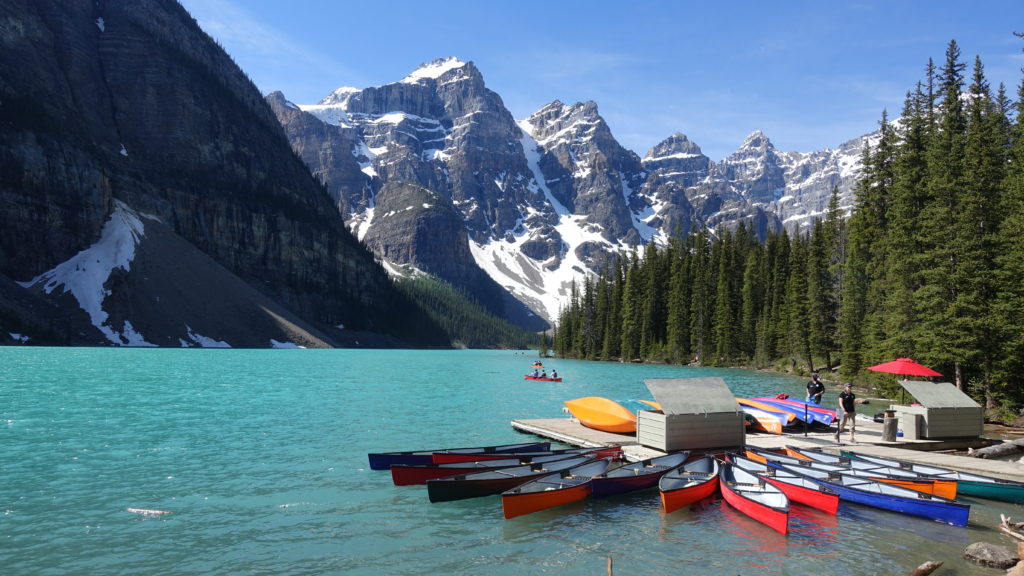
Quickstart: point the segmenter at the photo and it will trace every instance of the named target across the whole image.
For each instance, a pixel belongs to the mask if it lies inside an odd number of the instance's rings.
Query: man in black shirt
[[[840,442],[840,436],[844,430],[844,427],[848,421],[850,425],[850,439],[851,443],[855,442],[855,395],[852,390],[852,383],[845,383],[843,392],[839,394],[840,407],[843,413],[835,436],[836,442]]]
[[[812,380],[806,384],[807,392],[807,401],[817,404],[821,404],[822,395],[825,390],[824,384],[820,381],[818,373],[814,372],[812,375]]]

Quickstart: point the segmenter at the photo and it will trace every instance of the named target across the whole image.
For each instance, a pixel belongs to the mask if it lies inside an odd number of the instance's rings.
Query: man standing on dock
[[[840,407],[842,411],[842,417],[839,423],[835,437],[837,444],[847,422],[849,422],[850,428],[850,442],[855,444],[855,399],[856,397],[852,390],[852,384],[848,382],[844,386],[844,390],[839,395]]]
[[[807,383],[806,387],[807,389],[807,401],[817,404],[821,403],[822,396],[825,390],[825,385],[820,381],[818,372],[813,372],[811,381]]]

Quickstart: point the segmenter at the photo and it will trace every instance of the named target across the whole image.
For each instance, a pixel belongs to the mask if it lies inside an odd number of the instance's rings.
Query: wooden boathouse
[[[905,436],[908,439],[935,439],[978,437],[984,432],[984,421],[983,408],[969,396],[949,382],[935,382],[902,380],[899,384],[919,403],[914,405],[891,405],[890,409],[895,412]]]
[[[734,449],[745,445],[745,426],[744,413],[723,379],[719,377],[653,379],[645,380],[645,384],[662,410],[640,410],[637,415],[637,441],[640,445],[666,452],[689,450]]]

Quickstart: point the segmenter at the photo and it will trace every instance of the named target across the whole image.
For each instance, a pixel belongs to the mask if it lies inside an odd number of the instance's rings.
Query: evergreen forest
[[[525,349],[536,346],[537,335],[512,324],[488,311],[474,299],[451,285],[432,276],[418,276],[400,281],[396,284],[402,292],[422,308],[447,336],[454,347],[465,348]]]
[[[922,79],[907,94],[899,119],[892,122],[883,110],[878,132],[865,151],[852,212],[842,213],[835,189],[827,212],[805,233],[779,231],[759,240],[749,226],[679,234],[664,246],[646,245],[641,253],[622,254],[607,264],[601,274],[573,287],[571,298],[559,316],[552,347],[557,355],[584,359],[679,363],[773,369],[801,373],[818,370],[837,373],[841,378],[894,390],[896,376],[865,371],[866,367],[907,356],[936,370],[987,407],[1015,411],[1024,404],[1024,123],[1024,81],[1013,102],[1002,85],[991,88],[979,57],[968,67],[953,40],[940,66],[929,60]]]

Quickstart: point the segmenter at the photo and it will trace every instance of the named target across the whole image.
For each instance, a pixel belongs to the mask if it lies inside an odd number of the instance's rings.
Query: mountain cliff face
[[[438,275],[473,294],[490,285],[477,271],[542,318],[553,319],[569,294],[571,282],[599,269],[611,255],[651,241],[662,243],[695,227],[735,226],[740,220],[749,222],[762,238],[770,231],[803,231],[825,212],[833,188],[838,188],[841,207],[849,211],[860,155],[867,137],[852,140],[836,149],[810,153],[778,152],[764,133],[754,131],[731,156],[714,162],[682,133],[673,134],[641,157],[619,145],[593,101],[567,105],[556,100],[517,124],[498,96],[486,88],[481,74],[474,64],[448,58],[426,63],[400,82],[364,89],[340,88],[315,105],[292,105],[280,92],[267,96],[292,145],[335,200],[350,227],[397,273],[413,268]],[[489,295],[490,309],[507,315]]]
[[[26,306],[0,302],[0,322],[40,333],[50,330],[58,341],[95,344],[268,346],[277,343],[321,346],[350,344],[380,334],[379,342],[416,337],[407,327],[424,318],[397,294],[383,271],[346,228],[337,207],[290,148],[275,114],[250,80],[175,1],[143,0],[135,2],[10,0],[0,5],[0,278],[6,284],[0,295],[18,292],[10,286],[16,280],[34,304],[49,312],[32,315],[12,313]],[[438,344],[437,333],[424,324],[420,343]],[[39,326],[53,316],[67,320],[60,326]]]

